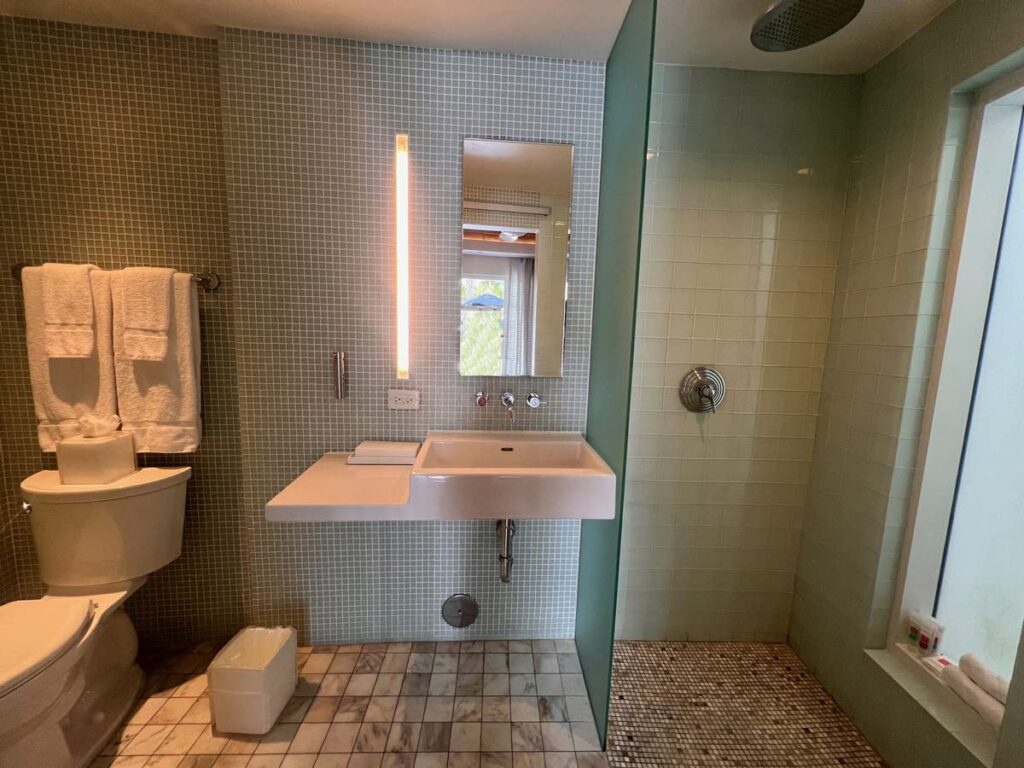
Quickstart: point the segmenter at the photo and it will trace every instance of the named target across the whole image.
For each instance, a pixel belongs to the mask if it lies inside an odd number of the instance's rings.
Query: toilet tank
[[[40,471],[22,482],[21,490],[31,524],[42,582],[54,586],[80,587],[125,581],[152,573],[178,557],[181,551],[186,489],[192,469],[184,468],[144,468],[114,482],[101,485],[63,485],[57,471]]]

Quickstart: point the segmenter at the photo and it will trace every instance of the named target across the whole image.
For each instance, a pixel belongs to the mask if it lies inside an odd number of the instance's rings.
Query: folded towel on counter
[[[959,661],[960,669],[976,684],[987,693],[1005,705],[1008,697],[1009,681],[990,669],[974,654],[964,654]]]
[[[25,309],[26,337],[32,393],[38,425],[37,434],[41,449],[46,452],[54,452],[57,440],[82,434],[80,418],[92,414],[103,419],[116,418],[117,402],[112,345],[112,313],[110,283],[111,274],[94,268],[89,271],[92,353],[86,357],[51,357],[47,350],[48,331],[45,306],[44,267],[27,267],[21,272]]]
[[[136,267],[123,269],[121,278],[124,288],[123,320],[124,328],[124,355],[132,360],[163,361],[168,354],[168,338],[172,296],[172,280],[175,270],[166,268]]]
[[[126,343],[125,309],[129,284],[124,273],[113,273],[112,280],[114,362],[118,408],[124,431],[133,433],[136,450],[141,453],[190,453],[197,449],[201,436],[200,403],[200,355],[198,301],[195,286],[189,274],[174,274],[171,281],[172,298],[169,309],[166,356],[160,360],[138,360],[129,356]]]
[[[347,463],[352,464],[383,465],[410,465],[414,463],[420,446],[418,442],[365,441],[359,444],[348,458]]]
[[[357,446],[354,452],[356,456],[373,457],[415,457],[421,445],[417,442],[364,441]]]
[[[1005,706],[981,688],[965,674],[959,666],[951,665],[943,668],[941,680],[956,693],[990,725],[998,731],[1005,715]]]
[[[91,358],[95,347],[94,304],[90,273],[98,268],[90,264],[59,264],[47,263],[42,266],[42,310],[45,326],[45,352],[49,358]]]

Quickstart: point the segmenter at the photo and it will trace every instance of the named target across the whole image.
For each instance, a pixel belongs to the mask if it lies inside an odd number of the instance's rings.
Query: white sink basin
[[[461,519],[591,518],[610,519],[614,517],[616,480],[613,472],[580,434],[555,432],[434,432],[429,434],[413,466],[410,494],[417,504],[447,510],[446,516]]]

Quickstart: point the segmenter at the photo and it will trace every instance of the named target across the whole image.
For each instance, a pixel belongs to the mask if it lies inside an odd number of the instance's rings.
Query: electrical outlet
[[[420,403],[420,394],[418,390],[400,389],[388,389],[388,406],[389,410],[418,410]]]

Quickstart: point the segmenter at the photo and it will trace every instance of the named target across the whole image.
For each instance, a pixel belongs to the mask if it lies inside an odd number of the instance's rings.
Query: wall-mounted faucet
[[[515,396],[510,392],[506,392],[501,395],[501,403],[506,408],[510,427],[515,424],[515,412],[514,408],[515,402]]]

